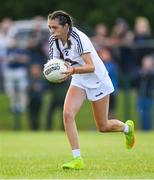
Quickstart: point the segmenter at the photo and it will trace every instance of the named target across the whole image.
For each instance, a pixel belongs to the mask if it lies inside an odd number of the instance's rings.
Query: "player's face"
[[[68,33],[68,24],[63,25],[65,26],[60,25],[58,20],[57,19],[53,19],[53,20],[48,19],[48,26],[49,30],[53,36],[57,39],[62,39],[66,37]]]

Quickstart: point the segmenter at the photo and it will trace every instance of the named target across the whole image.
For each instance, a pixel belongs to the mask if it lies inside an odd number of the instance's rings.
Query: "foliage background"
[[[71,14],[80,26],[84,26],[87,30],[93,27],[96,23],[101,22],[105,22],[110,28],[113,24],[114,20],[118,17],[124,17],[129,23],[133,28],[135,17],[140,16],[146,16],[149,20],[154,29],[154,14],[153,1],[141,0],[117,0],[119,1],[111,0],[72,0],[43,0],[36,1],[28,0],[2,0],[0,8],[0,20],[4,17],[8,16],[13,18],[13,20],[25,19],[33,17],[36,15],[40,15],[46,17],[50,13],[55,10],[61,9],[66,11]]]

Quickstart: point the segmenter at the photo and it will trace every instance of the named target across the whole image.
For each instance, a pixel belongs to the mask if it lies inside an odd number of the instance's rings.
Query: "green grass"
[[[105,134],[97,133],[94,131],[80,131],[80,138],[82,153],[84,159],[86,164],[86,169],[78,171],[72,170],[62,170],[61,167],[62,164],[67,161],[71,158],[71,154],[67,140],[65,134],[62,132],[31,132],[27,131],[23,132],[9,132],[5,131],[0,133],[0,178],[60,178],[81,178],[85,179],[96,178],[154,178],[154,144],[152,141],[154,138],[154,132],[150,132],[146,133],[140,132],[137,133],[137,143],[134,149],[130,150],[125,149],[124,139],[124,135],[120,133],[113,133]]]

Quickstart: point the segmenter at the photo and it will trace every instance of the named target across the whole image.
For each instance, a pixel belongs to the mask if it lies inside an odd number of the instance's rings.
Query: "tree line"
[[[153,1],[143,0],[58,0],[40,0],[36,1],[28,0],[2,0],[0,8],[0,19],[1,19],[7,16],[11,17],[14,20],[25,19],[33,17],[37,15],[41,15],[42,16],[47,17],[48,13],[49,13],[55,10],[61,9],[66,11],[72,15],[76,21],[80,26],[88,26],[92,27],[100,22],[104,22],[110,27],[112,26],[114,21],[116,17],[124,17],[132,27],[134,23],[134,18],[138,16],[144,16],[148,18],[153,28],[154,28],[154,14]]]

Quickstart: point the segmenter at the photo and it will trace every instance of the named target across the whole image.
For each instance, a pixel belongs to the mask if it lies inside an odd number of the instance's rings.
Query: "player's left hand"
[[[65,78],[67,78],[73,74],[74,74],[74,67],[71,66],[67,63],[64,64],[67,66],[67,71],[61,73],[66,75]]]

